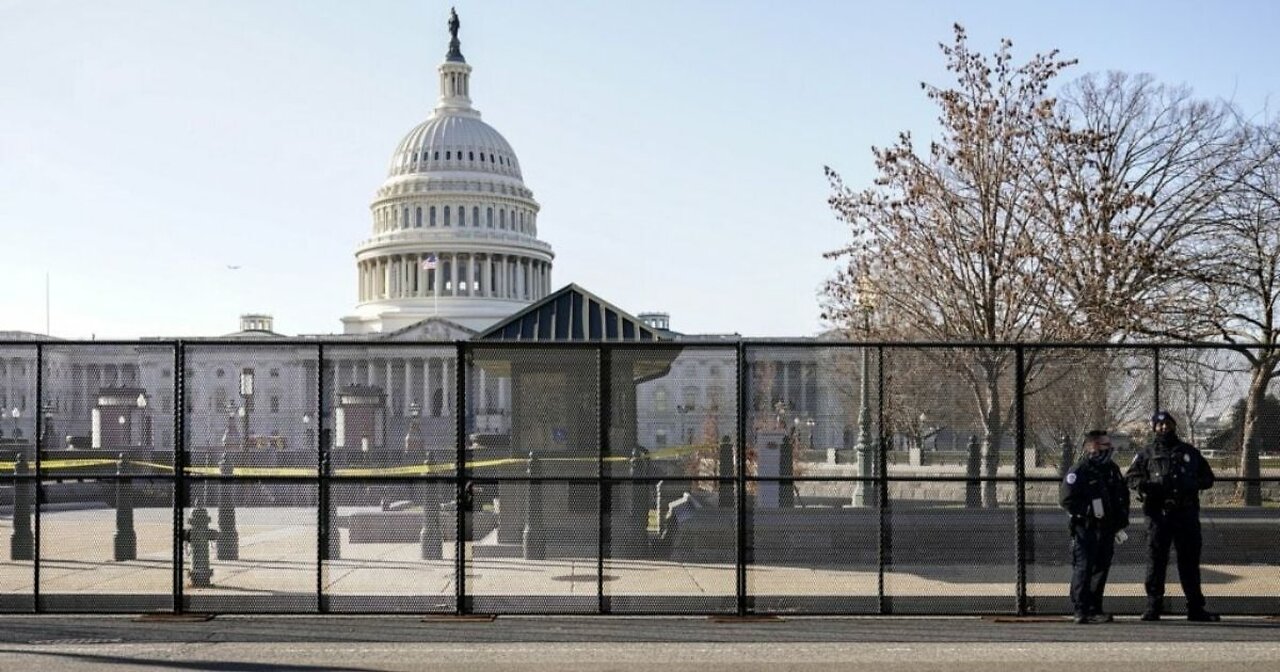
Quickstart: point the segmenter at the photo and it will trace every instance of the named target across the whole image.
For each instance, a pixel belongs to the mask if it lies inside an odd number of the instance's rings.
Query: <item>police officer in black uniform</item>
[[[1144,621],[1158,621],[1162,613],[1168,559],[1171,543],[1176,549],[1179,578],[1187,603],[1187,618],[1191,621],[1212,622],[1220,620],[1218,615],[1205,610],[1205,599],[1201,589],[1200,560],[1202,541],[1199,517],[1199,491],[1209,489],[1216,480],[1212,470],[1199,451],[1178,438],[1174,416],[1163,410],[1152,416],[1152,427],[1155,435],[1152,443],[1136,455],[1125,476],[1130,488],[1134,489],[1148,519],[1148,562],[1145,586],[1148,606],[1142,615]]]
[[[1112,444],[1106,431],[1094,430],[1086,435],[1083,455],[1067,474],[1060,487],[1060,504],[1070,515],[1073,571],[1070,592],[1077,624],[1110,622],[1114,618],[1102,610],[1102,599],[1114,552],[1116,535],[1129,524],[1129,493],[1118,466],[1111,460]]]

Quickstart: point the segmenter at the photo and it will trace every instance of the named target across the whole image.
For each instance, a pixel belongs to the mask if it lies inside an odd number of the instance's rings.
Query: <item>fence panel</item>
[[[1211,608],[1241,615],[1279,610],[1280,466],[1280,383],[1256,386],[1246,350],[1221,346],[861,344],[787,341],[628,343],[438,343],[226,340],[89,343],[0,343],[0,537],[0,612],[130,612],[174,609],[217,612],[358,613],[862,614],[1065,613],[1070,570],[1066,516],[1057,505],[1058,484],[1090,428],[1109,429],[1122,469],[1150,439],[1150,412],[1165,407],[1179,419],[1181,436],[1201,448],[1220,479],[1202,498],[1203,577]],[[1108,610],[1135,613],[1144,603],[1146,523],[1135,501],[1128,542],[1118,549],[1108,588]],[[1182,609],[1176,566],[1171,562],[1167,591],[1171,610]],[[1242,449],[1250,407],[1257,409],[1248,451]]]

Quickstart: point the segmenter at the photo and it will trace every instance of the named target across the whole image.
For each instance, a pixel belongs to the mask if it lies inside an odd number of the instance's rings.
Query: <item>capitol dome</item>
[[[432,117],[411,130],[400,143],[393,156],[389,170],[389,176],[444,170],[458,170],[503,175],[521,180],[522,178],[514,151],[503,136],[479,118],[452,114]]]
[[[440,96],[429,117],[406,134],[394,150],[386,179],[371,202],[372,236],[360,243],[356,251],[359,301],[354,315],[343,318],[345,333],[389,333],[434,316],[479,331],[551,293],[552,247],[536,237],[539,205],[523,181],[520,164],[509,142],[472,107],[470,95],[471,66],[463,58],[457,36],[456,14],[450,21],[451,41],[445,61],[438,67]]]

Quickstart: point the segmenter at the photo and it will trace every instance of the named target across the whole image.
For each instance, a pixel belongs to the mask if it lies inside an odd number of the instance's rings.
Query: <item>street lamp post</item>
[[[869,478],[874,475],[872,427],[870,404],[870,349],[864,344],[861,351],[860,405],[858,423],[859,430],[857,443],[855,449],[857,457],[857,475],[861,478]],[[876,307],[877,294],[869,276],[865,274],[858,279],[855,303],[862,313],[864,337],[869,337],[871,316]],[[867,507],[874,504],[873,489],[868,481],[858,481],[855,485],[852,504],[858,507]]]
[[[10,415],[14,421],[14,439],[20,439],[23,435],[20,425],[21,412],[19,408],[15,407],[11,411]]]
[[[139,414],[138,443],[140,447],[151,447],[151,426],[150,417],[146,412],[148,404],[145,393],[140,393],[136,400],[136,404]]]

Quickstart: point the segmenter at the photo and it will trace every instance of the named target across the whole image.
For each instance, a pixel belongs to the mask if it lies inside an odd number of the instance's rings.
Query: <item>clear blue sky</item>
[[[539,235],[556,250],[554,285],[576,282],[630,311],[667,310],[677,331],[803,336],[820,330],[816,292],[835,267],[820,256],[847,236],[828,211],[822,165],[831,164],[857,186],[871,179],[870,145],[889,143],[901,129],[929,136],[935,114],[920,92],[919,81],[946,82],[937,45],[959,20],[984,51],[1009,36],[1019,57],[1056,47],[1081,61],[1071,74],[1114,69],[1148,73],[1258,113],[1280,88],[1279,2],[750,2],[746,1],[544,2],[457,1],[475,105],[513,145],[542,211]],[[0,1],[0,328],[44,332],[44,274],[52,277],[52,332],[63,337],[221,334],[234,330],[241,311],[270,311],[284,333],[333,333],[355,304],[354,248],[370,232],[369,201],[401,136],[429,113],[436,97],[435,69],[447,49],[447,1],[208,0]]]

